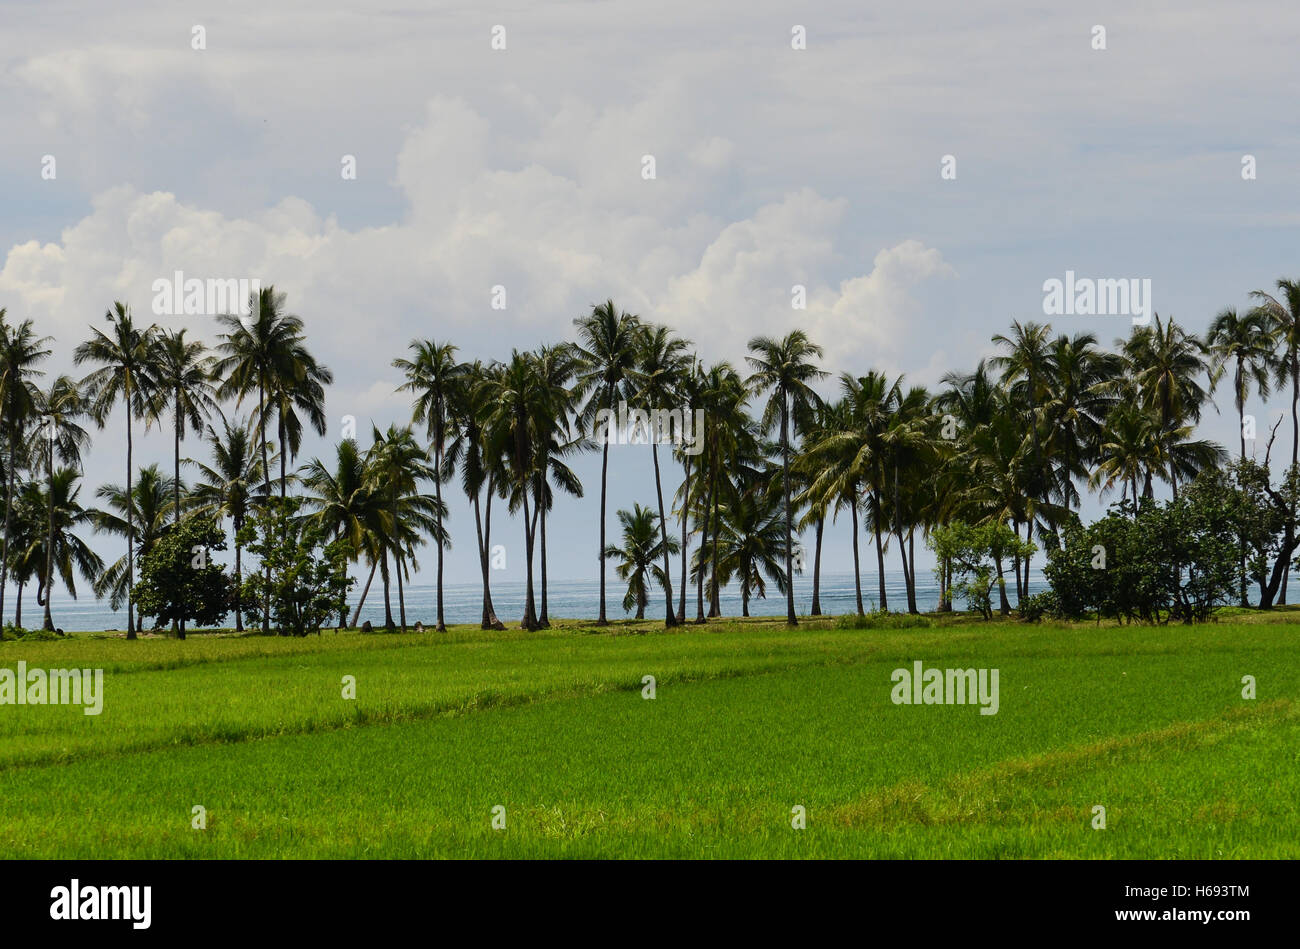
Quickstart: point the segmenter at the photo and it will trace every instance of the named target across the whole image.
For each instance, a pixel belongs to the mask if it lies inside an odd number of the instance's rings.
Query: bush
[[[24,643],[54,641],[64,638],[56,632],[42,629],[24,631],[18,638]],[[10,630],[14,627],[8,627]]]
[[[263,620],[263,603],[269,599],[271,623],[281,635],[302,636],[320,632],[321,627],[345,609],[347,591],[354,582],[346,573],[347,547],[342,541],[332,539],[310,518],[299,516],[302,498],[273,499],[271,504],[258,509],[240,532],[239,538],[269,571],[269,585],[261,570],[250,573],[244,585],[244,601],[250,605],[245,614],[256,625]]]
[[[1000,591],[999,602],[1005,602],[1004,563],[1010,559],[1031,557],[1037,548],[1031,542],[1021,541],[1015,532],[1004,524],[995,522],[973,525],[960,520],[934,529],[926,541],[939,558],[936,573],[942,584],[947,569],[951,569],[955,580],[949,593],[963,596],[969,609],[977,612],[987,621],[992,618],[992,595],[995,590]]]
[[[1062,615],[1059,599],[1054,591],[1049,590],[1027,596],[1020,601],[1019,608],[1019,614],[1022,621],[1030,623],[1039,623],[1044,616],[1055,617]]]
[[[926,628],[934,625],[930,619],[920,615],[882,611],[873,611],[861,616],[854,614],[836,616],[836,629],[893,629]]]
[[[155,617],[161,625],[174,622],[213,626],[230,611],[233,595],[232,580],[225,574],[223,566],[211,562],[211,553],[226,549],[225,533],[213,520],[200,517],[190,517],[169,528],[141,560],[134,593],[141,615]]]
[[[1089,615],[1160,624],[1174,619],[1189,623],[1208,620],[1215,607],[1229,601],[1242,583],[1238,534],[1241,523],[1242,498],[1218,471],[1207,471],[1170,502],[1143,501],[1136,509],[1128,499],[1112,507],[1105,517],[1085,526],[1076,517],[1063,528],[1064,547],[1051,552],[1044,572],[1057,598],[1060,615],[1078,619]]]

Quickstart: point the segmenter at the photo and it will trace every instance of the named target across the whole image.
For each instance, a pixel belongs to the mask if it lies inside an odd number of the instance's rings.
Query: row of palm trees
[[[394,362],[413,405],[411,425],[372,428],[370,446],[345,437],[328,463],[315,458],[291,472],[306,426],[325,434],[324,393],[333,376],[307,349],[302,320],[286,311],[284,295],[267,286],[250,305],[250,316],[222,316],[214,351],[180,331],[138,326],[126,304],[116,302],[73,358],[94,368],[81,380],[62,375],[45,390],[38,384],[50,341],[0,315],[0,421],[4,436],[4,544],[0,565],[0,617],[9,576],[21,586],[35,578],[45,611],[55,570],[71,592],[73,568],[93,579],[96,593],[127,604],[129,637],[137,628],[132,596],[136,558],[184,515],[230,517],[236,534],[254,505],[274,496],[272,469],[278,465],[279,496],[302,490],[307,512],[370,571],[350,621],[355,624],[377,570],[383,581],[387,625],[406,627],[405,591],[420,547],[431,541],[436,552],[437,628],[445,629],[444,558],[452,543],[444,489],[458,480],[472,513],[482,581],[482,626],[501,628],[489,585],[494,503],[524,528],[526,629],[549,625],[547,523],[558,493],[584,496],[571,460],[581,452],[601,451],[597,624],[609,623],[604,579],[611,559],[630,588],[623,608],[643,614],[653,587],[661,589],[667,626],[686,622],[688,588],[694,586],[696,623],[721,614],[719,589],[739,581],[744,608],[772,582],[786,598],[787,623],[797,624],[792,579],[805,555],[796,534],[812,534],[813,614],[818,615],[824,531],[844,513],[851,528],[855,577],[861,577],[860,533],[872,535],[879,581],[878,608],[890,608],[884,581],[886,554],[895,550],[903,573],[907,610],[917,612],[916,537],[950,522],[1001,523],[1049,548],[1087,489],[1145,500],[1161,481],[1174,493],[1199,471],[1225,461],[1225,449],[1194,435],[1216,388],[1229,374],[1246,450],[1245,405],[1252,391],[1267,398],[1273,385],[1290,386],[1294,464],[1300,448],[1300,282],[1279,281],[1277,294],[1256,291],[1250,310],[1220,312],[1202,338],[1159,316],[1106,351],[1092,333],[1056,334],[1045,324],[1017,322],[993,339],[998,353],[966,372],[948,373],[935,393],[883,373],[841,374],[834,393],[822,395],[821,349],[802,331],[750,340],[744,373],[726,361],[704,364],[686,339],[604,301],[575,321],[576,339],[491,362],[462,361],[452,344],[418,339]],[[704,415],[700,443],[650,438],[655,503],[620,512],[622,547],[606,537],[612,416],[621,404]],[[101,428],[118,405],[126,406],[127,484],[98,490],[106,509],[83,511],[77,504],[76,474],[91,422]],[[173,472],[133,468],[135,422],[173,430]],[[128,552],[106,566],[73,533],[82,524],[123,536]],[[199,432],[211,455],[206,462],[181,458],[182,441]],[[681,469],[680,486],[666,499],[662,448]],[[1030,562],[1013,561],[1016,597],[1027,595]],[[950,565],[940,564],[941,602],[949,609]],[[228,421],[221,404],[250,405],[249,416]],[[191,488],[182,481],[183,463],[198,472]],[[394,623],[389,584],[396,578],[398,617]],[[242,550],[235,544],[235,577],[242,579]],[[32,519],[43,508],[44,537]],[[865,611],[860,579],[855,608]],[[1000,609],[1011,607],[1002,585]]]
[[[83,556],[83,574],[94,578],[96,593],[127,604],[129,639],[137,633],[133,594],[136,558],[146,552],[165,525],[156,522],[160,516],[176,522],[199,501],[212,514],[233,516],[238,530],[252,495],[271,496],[271,453],[267,424],[275,424],[282,497],[289,481],[284,461],[300,449],[304,418],[320,435],[325,432],[324,390],[333,377],[307,350],[301,319],[284,311],[285,297],[268,286],[250,301],[250,316],[225,315],[218,318],[223,331],[215,351],[186,336],[187,330],[139,325],[127,304],[116,301],[105,315],[106,329],[92,326],[89,338],[75,347],[74,363],[92,368],[82,380],[63,375],[43,390],[41,364],[51,355],[50,338],[38,336],[30,319],[14,325],[0,308],[0,424],[4,439],[4,530],[0,548],[0,617],[10,572],[24,554],[15,529],[15,514],[24,486],[21,475],[45,473],[47,521],[44,563],[35,567],[47,603],[59,546],[53,535],[60,517],[56,481],[77,478],[82,454],[90,440],[86,425],[104,427],[115,407],[125,407],[127,486],[101,488],[97,495],[108,502],[108,511],[89,512],[86,521],[97,529],[121,534],[128,543],[123,559],[106,568]],[[134,462],[135,422],[151,427],[170,425],[174,439],[174,472],[166,478],[150,467],[137,485]],[[200,465],[205,481],[192,492],[183,492],[180,446],[187,434],[204,428],[216,447],[212,466]],[[239,404],[257,397],[251,421],[255,441],[244,424],[229,425],[218,403],[232,398]],[[71,482],[65,491],[69,523],[80,523]],[[70,572],[61,578],[75,596]],[[219,419],[223,428],[219,433],[210,422]],[[171,493],[169,499],[159,499],[157,490]],[[54,628],[47,608],[45,626]],[[260,466],[252,457],[260,449]]]

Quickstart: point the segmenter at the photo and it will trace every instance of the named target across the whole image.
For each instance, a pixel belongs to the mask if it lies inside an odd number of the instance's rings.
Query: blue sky
[[[71,369],[71,350],[115,298],[148,317],[151,281],[179,269],[195,277],[256,277],[287,292],[318,356],[336,372],[328,407],[334,441],[344,414],[385,425],[409,415],[390,362],[414,335],[457,342],[464,356],[488,359],[569,335],[572,318],[607,297],[696,341],[703,358],[741,360],[748,337],[803,327],[825,347],[829,371],[881,369],[933,386],[947,369],[970,369],[1012,319],[1042,319],[1042,281],[1077,275],[1151,278],[1156,310],[1200,332],[1220,308],[1246,305],[1248,292],[1300,274],[1300,139],[1294,117],[1300,13],[1288,3],[914,3],[865,10],[860,3],[572,3],[442,4],[226,3],[212,11],[129,1],[117,3],[0,3],[0,306],[57,338],[50,372]],[[580,464],[589,499],[559,504],[550,527],[553,577],[594,577],[599,467]],[[649,449],[627,446],[612,453],[610,510],[654,501]],[[124,481],[121,418],[111,421],[86,460],[87,486]],[[454,503],[449,580],[476,579],[471,522],[463,505]],[[1093,331],[1106,343],[1129,330],[1123,317],[1057,318],[1061,331]],[[1235,445],[1235,417],[1223,392],[1204,434]],[[137,443],[137,462],[171,464],[170,440],[154,431]],[[845,570],[850,541],[845,525],[828,533],[826,557]],[[161,317],[211,339],[211,319]],[[808,310],[790,309],[790,286],[808,286]],[[522,529],[498,526],[500,542],[521,550]],[[507,287],[507,310],[489,307],[492,286]],[[342,156],[356,156],[357,179],[341,178]],[[956,179],[940,178],[942,156],[956,157]],[[57,179],[41,179],[43,156],[56,157]],[[1241,160],[1255,155],[1257,179],[1242,180]],[[655,155],[657,178],[641,178],[644,154]],[[806,28],[807,49],[790,48],[795,25]],[[493,26],[505,26],[506,49],[491,49]],[[1092,48],[1095,25],[1106,27],[1106,49]],[[202,25],[207,49],[192,49],[193,27]],[[1284,405],[1251,402],[1261,419]],[[309,438],[302,460],[329,448]]]

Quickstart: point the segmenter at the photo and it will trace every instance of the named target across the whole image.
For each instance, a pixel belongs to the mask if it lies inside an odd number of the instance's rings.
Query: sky
[[[116,299],[129,303],[139,318],[215,341],[212,316],[154,316],[152,283],[177,271],[198,279],[255,278],[286,293],[316,356],[333,371],[326,438],[307,437],[299,461],[329,457],[349,415],[362,433],[410,418],[394,360],[415,337],[455,342],[463,358],[495,359],[572,335],[572,320],[605,299],[692,339],[702,358],[743,364],[747,339],[801,328],[824,347],[828,394],[838,372],[877,369],[934,387],[947,370],[970,370],[1013,319],[1043,321],[1043,282],[1066,276],[1150,279],[1155,311],[1201,333],[1215,314],[1282,278],[1300,278],[1299,9],[1287,2],[1003,3],[548,2],[352,4],[233,0],[214,7],[123,0],[110,4],[0,1],[0,306],[54,338],[48,373],[73,372],[71,353]],[[596,576],[599,460],[577,461],[588,497],[558,500],[548,532],[553,578]],[[655,500],[649,448],[611,448],[609,511]],[[119,409],[86,455],[84,500],[103,482],[125,482],[125,416]],[[471,516],[453,491],[448,581],[477,581]],[[1131,329],[1127,316],[1053,316],[1053,328],[1111,342]],[[1238,439],[1230,395],[1221,390],[1201,432],[1232,447]],[[137,426],[136,463],[171,465],[171,434]],[[851,569],[849,527],[845,520],[826,531],[826,570]],[[496,526],[512,579],[522,575],[522,523]],[[1264,420],[1290,406],[1253,397],[1247,408]],[[792,308],[793,286],[807,287],[806,309]],[[424,551],[420,581],[432,580],[433,552]],[[93,539],[104,556],[120,556],[114,540]],[[493,309],[493,287],[505,288],[506,308]],[[675,491],[681,474],[669,463],[666,490]]]

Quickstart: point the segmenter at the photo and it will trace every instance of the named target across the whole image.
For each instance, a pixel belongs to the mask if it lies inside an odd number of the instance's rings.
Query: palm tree
[[[1074,484],[1075,479],[1086,481],[1090,464],[1094,459],[1104,419],[1116,402],[1112,382],[1125,371],[1121,357],[1098,350],[1095,335],[1081,332],[1072,337],[1060,334],[1052,345],[1050,360],[1052,375],[1041,411],[1046,435],[1045,453],[1058,464],[1052,479],[1063,507],[1077,509],[1082,500]]]
[[[1276,367],[1268,316],[1264,310],[1255,308],[1240,317],[1234,308],[1226,308],[1215,317],[1206,333],[1205,346],[1211,357],[1210,382],[1212,391],[1225,373],[1228,362],[1233,363],[1233,399],[1239,418],[1240,458],[1245,459],[1244,408],[1252,383],[1262,399],[1266,399],[1270,391],[1270,377]],[[1243,534],[1240,541],[1241,580],[1239,601],[1243,608],[1248,606],[1246,562],[1246,542]]]
[[[1209,394],[1199,380],[1207,368],[1205,345],[1193,334],[1189,334],[1171,318],[1163,322],[1156,313],[1153,324],[1134,328],[1129,339],[1118,341],[1127,372],[1115,375],[1113,383],[1117,390],[1125,389],[1130,378],[1136,385],[1138,398],[1143,406],[1154,413],[1159,427],[1176,427],[1199,422],[1203,405],[1209,400]]]
[[[755,396],[771,392],[762,417],[763,429],[769,431],[779,424],[782,465],[782,487],[786,540],[785,544],[786,570],[785,592],[787,600],[787,625],[797,626],[793,592],[793,550],[790,482],[791,422],[799,422],[807,418],[811,410],[820,400],[808,383],[827,375],[811,361],[822,356],[822,349],[811,342],[802,330],[794,330],[781,340],[764,336],[755,337],[747,344],[752,355],[745,358],[754,371],[747,381],[747,387]]]
[[[79,503],[78,471],[71,467],[61,467],[51,472],[43,488],[33,481],[23,489],[33,513],[46,511],[47,523],[45,531],[36,531],[34,542],[29,552],[37,572],[38,581],[37,602],[44,607],[44,630],[55,630],[51,610],[52,592],[56,578],[61,579],[71,598],[76,599],[75,573],[91,584],[103,571],[102,559],[74,532],[79,528],[93,525],[94,512],[82,508]]]
[[[218,409],[223,431],[219,432],[209,423],[205,440],[212,454],[212,465],[186,459],[199,470],[199,478],[190,498],[194,509],[222,519],[231,517],[235,552],[235,605],[236,631],[243,631],[242,616],[242,544],[238,538],[247,518],[252,494],[262,482],[263,469],[258,460],[252,422],[248,419],[237,419],[233,426]]]
[[[175,331],[163,330],[157,341],[158,389],[155,395],[157,402],[153,415],[158,419],[169,407],[173,415],[174,455],[173,513],[174,521],[179,524],[182,512],[180,493],[181,485],[181,458],[180,447],[188,429],[201,431],[207,417],[217,406],[214,397],[215,390],[212,381],[212,368],[216,360],[207,354],[207,347],[200,341],[185,340],[186,328]],[[179,638],[185,639],[184,618],[172,622]]]
[[[111,336],[92,326],[92,338],[78,345],[74,353],[74,361],[78,366],[88,362],[102,364],[82,381],[91,415],[100,429],[104,428],[111,412],[120,400],[125,405],[127,420],[127,497],[133,496],[133,418],[154,418],[156,394],[160,386],[160,369],[156,342],[159,330],[155,324],[141,330],[135,325],[130,308],[118,300],[104,317],[111,325]],[[127,519],[125,537],[127,543],[125,589],[128,617],[127,639],[134,639],[136,634],[133,596],[136,535],[133,506],[128,504],[125,511]]]
[[[697,518],[702,523],[700,548],[697,554],[695,576],[697,587],[697,624],[707,623],[703,604],[705,579],[709,582],[710,602],[708,617],[720,616],[719,563],[719,511],[724,497],[734,493],[734,475],[747,467],[761,463],[762,452],[755,424],[747,412],[747,391],[743,380],[732,366],[724,361],[711,366],[701,382],[700,405],[709,421],[705,430],[703,451],[699,458],[700,466],[697,502],[702,501]]]
[[[689,543],[688,520],[693,502],[692,489],[692,473],[694,457],[703,450],[704,426],[700,425],[693,430],[694,443],[688,447],[684,438],[676,445],[676,453],[683,466],[684,478],[676,497],[680,500],[681,535],[679,600],[676,617],[678,625],[684,624],[688,581],[688,551]],[[679,387],[683,419],[694,427],[695,412],[702,409],[705,375],[697,358],[693,358],[690,367],[683,373]],[[698,515],[695,520],[696,531],[701,526]]]
[[[443,508],[441,484],[453,472],[445,469],[446,449],[452,434],[452,406],[458,389],[464,382],[466,367],[455,360],[456,346],[449,344],[438,344],[430,340],[413,340],[408,347],[413,353],[413,359],[396,358],[391,364],[405,373],[407,381],[397,391],[410,391],[416,395],[413,411],[413,422],[425,425],[427,437],[431,441],[434,456],[435,492],[439,512]],[[437,631],[445,631],[443,576],[444,545],[439,542],[437,550]],[[438,533],[445,534],[439,513]]]
[[[1211,323],[1206,335],[1205,344],[1211,356],[1211,388],[1225,373],[1228,362],[1233,364],[1233,400],[1239,416],[1239,428],[1241,459],[1245,456],[1244,406],[1253,385],[1260,397],[1266,399],[1270,393],[1270,374],[1275,368],[1270,329],[1266,312],[1257,308],[1239,316],[1234,308],[1227,308],[1220,312]]]
[[[47,502],[46,520],[45,555],[42,578],[52,577],[56,550],[60,549],[55,539],[56,507],[60,499],[60,492],[55,483],[55,455],[72,471],[79,467],[82,453],[90,445],[90,435],[79,423],[86,413],[85,402],[76,381],[64,374],[56,379],[48,391],[40,392],[36,409],[42,420],[41,439],[47,478],[46,498]],[[44,630],[54,630],[50,607],[49,587],[47,583],[44,602]],[[62,498],[65,505],[70,501],[68,492],[78,490],[64,484]],[[90,563],[79,555],[72,558]]]
[[[858,532],[858,506],[862,486],[869,473],[871,461],[852,426],[853,421],[851,397],[858,387],[858,381],[846,372],[841,378],[841,386],[847,395],[836,403],[825,403],[818,413],[816,425],[807,433],[804,452],[794,466],[803,488],[797,502],[808,506],[809,511],[804,520],[811,522],[816,532],[816,550],[814,562],[814,593],[812,615],[820,614],[819,593],[820,555],[825,517],[829,513],[834,519],[842,508],[850,510],[857,615],[864,613],[861,583]]]
[[[391,426],[383,433],[373,426],[373,444],[368,454],[364,483],[367,489],[377,495],[386,516],[384,526],[388,548],[392,548],[398,584],[400,626],[403,633],[407,628],[404,597],[404,580],[415,548],[426,534],[432,535],[436,543],[447,543],[441,527],[446,512],[435,497],[418,492],[420,482],[436,478],[427,450],[418,444],[410,427]],[[392,625],[390,611],[387,624]]]
[[[891,511],[894,529],[902,562],[909,613],[917,614],[915,555],[915,528],[922,523],[921,507],[917,495],[926,473],[938,466],[933,450],[936,442],[930,429],[930,394],[922,387],[914,386],[898,396],[893,404],[884,438],[885,464],[889,472]]]
[[[481,419],[486,413],[486,400],[490,393],[485,383],[497,371],[476,361],[466,365],[464,384],[455,393],[450,405],[450,413],[453,423],[453,437],[447,448],[446,463],[451,469],[460,467],[462,487],[474,510],[477,543],[482,583],[482,629],[505,629],[494,610],[490,586],[491,519],[493,497],[499,494],[498,459],[490,457]],[[486,494],[486,504],[481,500]]]
[[[358,614],[368,592],[379,558],[376,554],[382,539],[384,521],[380,514],[382,510],[382,499],[367,481],[366,459],[354,439],[347,439],[337,444],[335,464],[332,470],[319,459],[313,458],[306,467],[302,482],[308,493],[305,502],[311,517],[322,530],[346,542],[351,553],[350,560],[356,560],[364,551],[370,555],[371,570],[357,607]],[[345,607],[339,614],[339,627],[348,626]]]
[[[671,411],[674,404],[679,403],[681,381],[690,370],[689,341],[674,336],[671,330],[662,326],[646,326],[640,334],[636,365],[629,373],[635,386],[634,401],[654,418],[660,413]],[[668,433],[653,431],[650,435],[661,531],[661,545],[664,558],[664,590],[666,598],[665,626],[670,629],[676,625],[671,583],[666,515],[663,501],[662,480],[657,451],[659,438]]]
[[[485,381],[482,425],[486,434],[489,456],[505,460],[507,476],[511,482],[511,509],[522,507],[525,535],[526,567],[526,600],[522,627],[529,630],[539,629],[533,585],[533,563],[535,520],[529,504],[530,489],[537,472],[537,417],[553,417],[552,407],[546,402],[540,389],[534,357],[514,349],[510,361]]]
[[[1124,485],[1125,493],[1132,497],[1135,513],[1139,502],[1139,480],[1154,462],[1158,452],[1159,422],[1151,411],[1131,401],[1121,400],[1107,418],[1098,448],[1099,462],[1090,479],[1090,486],[1100,488],[1104,494],[1118,484]]]
[[[10,561],[10,538],[17,454],[22,446],[36,400],[36,392],[33,380],[44,373],[35,367],[51,353],[46,347],[51,338],[35,336],[32,321],[27,320],[17,326],[12,326],[5,322],[6,311],[0,308],[0,420],[7,446],[7,461],[5,467],[5,514],[3,547],[0,551],[0,619],[4,614],[4,600]]]
[[[1269,322],[1270,335],[1278,349],[1274,358],[1275,380],[1278,384],[1289,383],[1291,390],[1291,409],[1293,426],[1292,465],[1300,464],[1300,281],[1280,279],[1276,285],[1280,299],[1262,290],[1252,291],[1251,298],[1261,301],[1259,307]]]
[[[582,364],[578,376],[578,391],[589,395],[578,420],[585,429],[593,431],[598,412],[603,408],[614,414],[619,400],[629,400],[632,394],[629,374],[636,364],[639,320],[636,316],[619,310],[611,299],[593,307],[589,315],[574,320],[579,339],[575,345]],[[606,513],[609,437],[608,431],[603,434],[601,486],[599,561],[600,585],[598,626],[607,625],[605,582]]]
[[[46,530],[47,513],[45,501],[36,496],[31,482],[20,487],[13,505],[11,548],[9,552],[9,579],[17,588],[14,625],[20,629],[24,629],[22,616],[23,596],[26,587],[38,573],[44,555],[41,537]]]
[[[325,434],[324,397],[323,386],[333,380],[330,371],[318,365],[305,348],[302,318],[285,312],[286,295],[271,286],[261,288],[250,300],[251,315],[224,314],[217,319],[226,329],[216,350],[222,354],[213,373],[225,379],[216,392],[219,399],[236,398],[238,404],[255,393],[258,400],[256,414],[261,450],[265,500],[271,497],[269,454],[266,423],[269,412],[276,411],[280,452],[280,491],[282,500],[286,493],[286,448],[296,455],[301,442],[301,423],[296,410],[304,411],[318,434]],[[267,598],[263,611],[263,633],[269,633],[269,564],[267,568]]]
[[[873,370],[855,379],[847,375],[842,377],[841,384],[848,411],[847,447],[855,451],[854,469],[858,474],[867,492],[866,514],[874,535],[877,564],[879,609],[888,610],[887,590],[885,585],[884,538],[889,529],[885,511],[885,495],[889,487],[887,458],[888,450],[888,435],[893,407],[901,397],[901,375],[891,384],[885,374]]]
[[[551,411],[534,415],[537,434],[535,449],[537,454],[534,493],[538,522],[541,598],[540,627],[549,628],[548,585],[547,520],[554,501],[553,486],[576,498],[583,498],[584,490],[580,480],[564,460],[573,453],[590,449],[592,443],[569,423],[577,411],[579,397],[573,384],[579,365],[577,354],[570,345],[548,345],[540,348],[534,356],[539,388],[538,397]]]
[[[125,490],[119,485],[105,484],[96,491],[96,498],[106,503],[106,508],[92,510],[92,523],[96,531],[121,537],[128,541],[128,552],[103,570],[95,582],[94,589],[97,597],[109,596],[112,609],[118,610],[122,602],[131,603],[133,576],[132,566],[135,556],[145,557],[167,528],[172,504],[173,487],[171,477],[163,475],[157,463],[140,469],[138,478],[130,481],[131,487]]]
[[[1279,279],[1276,285],[1280,299],[1262,290],[1252,292],[1251,297],[1259,301],[1270,322],[1270,334],[1278,348],[1275,354],[1275,380],[1277,384],[1289,383],[1291,391],[1291,407],[1293,434],[1291,465],[1295,468],[1300,462],[1300,281]],[[1284,569],[1278,603],[1286,604],[1290,565],[1289,559]],[[1290,518],[1295,519],[1294,502]]]
[[[1039,407],[1043,402],[1047,386],[1055,373],[1049,326],[1030,321],[1024,324],[1013,320],[1011,335],[996,334],[991,341],[1004,347],[1007,352],[990,358],[990,365],[1002,371],[1003,383],[1009,388],[1015,402],[1027,405],[1023,425],[1028,431],[1032,455],[1032,481],[1026,486],[1029,497],[1036,502],[1047,502],[1050,491],[1050,478],[1047,473],[1047,461],[1044,457],[1039,429],[1041,424]]]
[[[625,612],[630,612],[635,605],[637,621],[644,619],[649,599],[649,577],[662,586],[669,582],[668,572],[658,564],[664,555],[677,553],[679,545],[675,537],[664,538],[656,528],[653,510],[634,503],[633,511],[619,510],[617,516],[622,528],[622,547],[611,545],[604,549],[604,558],[617,561],[616,574],[629,585],[622,603]]]
[[[181,479],[181,460],[180,447],[188,428],[201,432],[208,416],[217,407],[211,372],[216,360],[207,353],[207,347],[200,341],[185,340],[186,328],[175,331],[164,330],[157,340],[158,350],[157,359],[158,403],[153,414],[159,418],[168,407],[173,412],[174,456],[174,491],[173,512],[175,521],[179,522],[182,504],[179,494]]]
[[[789,585],[786,580],[791,563],[791,551],[786,548],[787,539],[782,508],[775,491],[765,490],[773,472],[760,479],[750,481],[743,479],[734,498],[723,506],[720,529],[721,569],[727,583],[733,578],[739,577],[742,601],[742,616],[749,617],[749,603],[752,597],[766,598],[765,574],[775,582],[779,592],[788,593]]]

